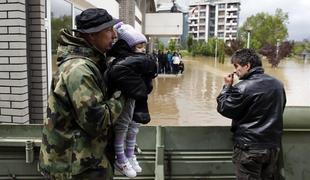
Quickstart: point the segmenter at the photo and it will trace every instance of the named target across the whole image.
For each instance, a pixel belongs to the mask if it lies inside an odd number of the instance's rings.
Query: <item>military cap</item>
[[[120,20],[113,18],[105,9],[97,8],[90,8],[81,12],[81,14],[77,15],[75,18],[76,25],[76,29],[72,30],[75,31],[82,33],[88,33],[86,34],[99,32],[105,29],[113,26],[117,23],[121,21]]]

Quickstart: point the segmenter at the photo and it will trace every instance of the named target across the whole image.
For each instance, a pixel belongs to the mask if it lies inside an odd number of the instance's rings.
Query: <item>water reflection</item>
[[[174,125],[183,126],[228,125],[230,124],[230,120],[223,117],[216,112],[216,101],[215,99],[222,88],[224,75],[233,71],[233,67],[230,65],[229,60],[226,60],[226,64],[221,64],[215,63],[213,59],[203,58],[192,58],[190,59],[184,59],[185,65],[186,67],[184,75],[179,76],[169,75],[164,75],[157,78],[154,83],[154,89],[149,99],[149,106],[152,118],[151,125]],[[264,67],[266,72],[276,77],[284,83],[287,93],[287,105],[302,106],[310,106],[310,98],[306,98],[310,87],[310,78],[306,78],[310,76],[310,64],[305,63],[301,60],[294,60],[290,59],[281,62],[278,68],[272,69],[268,63],[264,62]]]

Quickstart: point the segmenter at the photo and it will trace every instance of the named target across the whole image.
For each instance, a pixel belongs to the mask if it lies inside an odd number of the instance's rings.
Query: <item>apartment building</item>
[[[191,34],[195,40],[203,40],[208,41],[209,38],[215,37],[219,39],[223,39],[226,43],[230,41],[237,38],[237,32],[239,19],[240,5],[240,0],[195,0],[190,4],[189,9],[189,34]]]

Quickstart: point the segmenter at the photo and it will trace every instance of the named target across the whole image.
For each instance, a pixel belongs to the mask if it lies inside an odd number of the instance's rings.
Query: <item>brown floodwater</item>
[[[223,77],[227,74],[233,72],[233,67],[227,58],[224,64],[215,63],[214,58],[206,58],[198,57],[196,58],[188,57],[183,59],[185,66],[185,70],[183,75],[159,75],[154,81],[154,88],[149,97],[149,108],[152,119],[150,125],[186,126],[217,126],[230,125],[231,121],[217,113],[216,108],[216,98],[223,86]],[[305,62],[300,59],[288,59],[280,61],[278,68],[271,68],[271,65],[266,62],[268,60],[263,60],[264,68],[267,73],[275,77],[284,83],[287,96],[287,106],[310,106],[310,98],[308,97],[310,88],[310,62]]]

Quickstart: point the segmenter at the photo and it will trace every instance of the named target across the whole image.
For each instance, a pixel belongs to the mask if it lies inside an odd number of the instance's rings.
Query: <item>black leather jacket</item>
[[[264,74],[264,71],[262,67],[252,68],[245,78],[234,86],[225,86],[220,94],[217,98],[218,107],[217,108],[218,112],[224,116],[232,119],[232,125],[231,130],[234,135],[234,141],[235,145],[239,145],[240,147],[265,148],[278,147],[281,143],[281,139],[283,127],[283,113],[286,102],[286,97],[284,88],[282,83],[276,79],[268,75]]]

